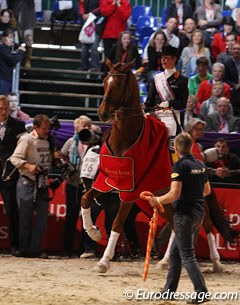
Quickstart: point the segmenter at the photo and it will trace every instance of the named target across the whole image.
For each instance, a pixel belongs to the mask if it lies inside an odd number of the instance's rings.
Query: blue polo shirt
[[[182,181],[182,186],[181,195],[177,201],[173,203],[173,208],[174,214],[204,214],[204,208],[203,203],[204,199],[203,195],[204,185],[208,180],[207,171],[205,166],[203,162],[195,158],[190,154],[189,154],[182,157],[174,164],[172,172],[172,181]]]

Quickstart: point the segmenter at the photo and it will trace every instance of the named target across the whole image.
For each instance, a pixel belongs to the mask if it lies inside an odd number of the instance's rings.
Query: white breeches
[[[169,137],[174,136],[176,136],[177,129],[177,125],[175,119],[171,110],[167,110],[165,111],[161,110],[157,110],[156,113],[157,117],[165,124],[168,130],[169,136]],[[179,124],[180,126],[180,115],[179,111],[175,111],[177,110],[174,111]]]

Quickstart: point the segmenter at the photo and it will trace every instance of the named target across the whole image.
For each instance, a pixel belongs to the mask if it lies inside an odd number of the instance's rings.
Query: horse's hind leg
[[[123,230],[123,227],[127,217],[131,209],[133,204],[125,203],[121,202],[119,210],[117,214],[113,223],[112,228],[108,242],[107,246],[104,252],[103,256],[97,264],[93,269],[96,272],[102,273],[106,273],[107,271],[110,267],[110,261],[113,257],[115,252],[116,245],[119,237]]]
[[[81,201],[81,210],[83,225],[83,229],[85,229],[87,233],[90,237],[92,240],[97,241],[101,239],[101,233],[99,229],[95,226],[94,226],[92,221],[91,216],[90,204],[93,199],[94,201],[94,198],[101,194],[99,191],[92,189],[91,189],[83,195]]]
[[[210,258],[213,264],[213,271],[216,272],[223,272],[223,266],[220,261],[220,256],[217,249],[215,239],[215,237],[213,233],[213,226],[212,222],[210,218],[208,205],[205,199],[204,203],[205,211],[205,215],[203,221],[203,226],[205,233],[206,231],[207,239],[208,243],[210,252]]]
[[[167,248],[165,252],[164,256],[158,263],[156,267],[162,270],[164,270],[168,269],[169,263],[169,259],[171,246],[174,239],[175,235],[174,231],[172,229],[171,233]]]

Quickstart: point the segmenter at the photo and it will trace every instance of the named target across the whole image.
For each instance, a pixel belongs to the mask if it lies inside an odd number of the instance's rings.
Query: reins
[[[120,108],[114,112],[114,113],[115,120],[118,120],[131,118],[140,116],[144,116],[145,113],[140,109],[138,108],[128,108],[122,107]],[[123,109],[123,111],[128,110],[139,110],[142,112],[140,113],[135,114],[131,115],[123,116],[118,116]]]

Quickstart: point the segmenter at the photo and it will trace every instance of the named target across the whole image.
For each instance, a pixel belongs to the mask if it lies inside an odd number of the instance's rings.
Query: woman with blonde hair
[[[82,194],[84,188],[80,179],[80,171],[82,160],[88,148],[88,145],[83,144],[79,139],[78,133],[84,129],[92,129],[92,120],[88,116],[82,115],[73,121],[74,126],[74,135],[66,141],[61,149],[62,158],[73,165],[76,170],[72,173],[68,175],[66,182],[66,212],[63,241],[64,254],[69,257],[79,257],[79,249],[77,249],[77,253],[75,252],[74,243],[76,230],[77,221],[79,217],[80,206],[80,202],[83,192]]]
[[[193,74],[197,72],[196,67],[196,60],[201,57],[206,57],[211,63],[211,57],[209,48],[205,47],[204,42],[204,35],[202,31],[203,30],[197,29],[193,32],[190,42],[188,46],[183,49],[181,56],[181,60],[182,68],[181,70],[182,74],[188,77],[192,76]]]

